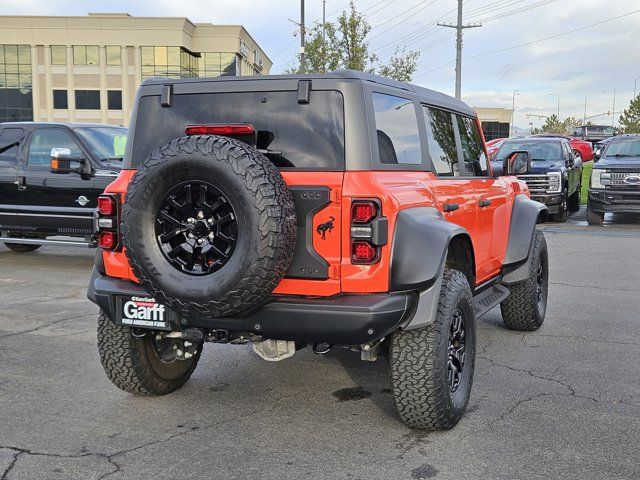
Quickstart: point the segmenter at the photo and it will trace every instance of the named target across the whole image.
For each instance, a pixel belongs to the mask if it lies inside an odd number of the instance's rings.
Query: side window
[[[17,163],[18,158],[17,157],[19,142],[23,136],[23,129],[19,128],[5,128],[0,134],[0,165],[11,166]]]
[[[429,153],[436,172],[440,176],[460,176],[461,172],[458,162],[458,156],[452,117],[451,113],[431,107],[423,106],[425,118]]]
[[[379,93],[372,93],[380,162],[384,164],[409,164],[418,165],[422,163],[418,126],[414,105],[412,100]]]
[[[27,159],[27,165],[32,166],[48,166],[50,162],[51,148],[68,148],[72,157],[79,157],[83,156],[82,151],[68,132],[60,129],[39,129],[34,132],[31,138],[31,142]]]
[[[460,135],[465,171],[464,176],[488,176],[488,171],[487,160],[483,146],[481,136],[475,120],[469,117],[464,117],[457,115],[457,122]]]

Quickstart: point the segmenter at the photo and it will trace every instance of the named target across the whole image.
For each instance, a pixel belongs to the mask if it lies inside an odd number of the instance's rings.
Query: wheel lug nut
[[[191,224],[195,222],[195,219],[193,218],[189,218],[186,220],[188,221],[186,222]]]
[[[207,221],[208,224],[211,225],[214,223],[214,219],[213,218],[209,218]]]
[[[188,238],[194,238],[194,235],[192,233],[188,233]]]
[[[202,238],[198,238],[197,241],[198,244],[202,244],[203,243],[203,239]]]
[[[201,211],[200,210],[197,214],[197,217],[200,219],[204,218],[204,213]]]
[[[209,232],[208,238],[212,240],[214,239],[214,234],[212,231],[210,234]]]

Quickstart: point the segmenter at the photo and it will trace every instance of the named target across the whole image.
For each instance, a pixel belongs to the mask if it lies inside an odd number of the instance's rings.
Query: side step
[[[81,241],[67,240],[51,240],[47,239],[27,238],[5,237],[0,236],[0,242],[14,243],[19,244],[44,245],[61,246],[78,246],[88,248],[94,248],[96,245],[92,242]]]
[[[510,292],[506,286],[497,283],[478,294],[474,299],[474,307],[476,318],[480,318],[490,310],[508,297]]]

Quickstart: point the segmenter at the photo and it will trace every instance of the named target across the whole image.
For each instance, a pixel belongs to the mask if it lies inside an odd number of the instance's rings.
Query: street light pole
[[[550,93],[547,95],[557,97],[557,117],[558,123],[560,120],[560,98],[559,94],[551,93]]]
[[[583,119],[583,125],[587,124],[586,123],[587,111],[587,100],[589,95],[595,93],[607,93],[607,91],[590,91],[585,94],[584,112]]]
[[[640,81],[640,76],[639,76],[635,79],[634,86],[634,99],[636,98],[637,94],[637,84],[639,79]]]
[[[509,134],[510,138],[513,134],[514,119],[515,113],[515,99],[516,95],[519,95],[519,91],[520,90],[516,89],[513,91],[512,102],[512,115],[510,129]]]

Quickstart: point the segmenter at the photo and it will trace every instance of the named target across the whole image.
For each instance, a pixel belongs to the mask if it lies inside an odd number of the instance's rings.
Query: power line
[[[431,0],[429,3],[418,10],[414,12],[408,17],[395,24],[388,28],[380,32],[375,35],[368,38],[369,41],[374,39],[389,31],[393,29],[402,23],[408,20],[413,16],[427,8],[432,5],[439,0]],[[420,5],[425,3],[429,0],[423,0],[417,4],[412,7],[389,19],[373,27],[372,30],[374,30],[379,27],[399,17],[404,15]]]
[[[539,39],[528,42],[478,54],[466,57],[464,57],[465,60],[472,59],[503,52],[515,49],[564,36],[584,30],[620,19],[640,12],[640,8],[633,11],[614,17],[581,27],[557,34]],[[438,70],[454,63],[456,63],[452,61],[417,75],[413,78],[418,78]]]

